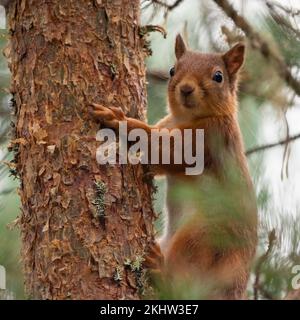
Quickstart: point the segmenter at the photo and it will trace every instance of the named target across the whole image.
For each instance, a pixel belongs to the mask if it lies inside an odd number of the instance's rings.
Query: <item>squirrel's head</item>
[[[238,73],[244,61],[245,49],[244,44],[238,44],[224,54],[207,54],[189,51],[180,35],[176,37],[175,53],[177,60],[175,66],[170,70],[169,93],[169,103],[171,111],[175,116],[182,117],[196,118],[231,114],[236,111],[236,96],[238,77]]]

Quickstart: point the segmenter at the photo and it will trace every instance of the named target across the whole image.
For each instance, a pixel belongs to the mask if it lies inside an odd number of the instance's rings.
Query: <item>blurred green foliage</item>
[[[0,142],[1,146],[0,153],[0,157],[1,161],[0,166],[0,264],[4,266],[6,270],[7,285],[7,289],[15,298],[20,299],[24,298],[23,278],[22,277],[20,257],[20,242],[19,231],[16,227],[12,229],[8,227],[16,219],[20,212],[20,201],[17,192],[18,181],[14,181],[9,175],[9,170],[7,166],[3,161],[8,162],[12,156],[8,154],[7,147],[8,140],[10,136],[10,119],[9,96],[7,92],[9,85],[10,78],[6,60],[1,54],[0,56]],[[0,50],[3,51],[7,42],[7,33],[5,30],[1,30],[0,35]]]

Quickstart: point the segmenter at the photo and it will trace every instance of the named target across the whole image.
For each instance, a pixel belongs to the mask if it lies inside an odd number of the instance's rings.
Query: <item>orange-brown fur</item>
[[[225,54],[205,54],[188,51],[181,37],[177,36],[175,50],[177,59],[174,76],[170,79],[168,91],[169,115],[152,127],[141,121],[127,117],[117,108],[93,105],[93,115],[108,127],[117,128],[119,121],[126,120],[128,124],[128,130],[141,127],[150,135],[152,128],[204,129],[205,135],[205,169],[201,176],[186,176],[184,172],[186,164],[178,165],[172,163],[172,156],[170,165],[155,165],[152,169],[157,174],[166,174],[168,185],[167,206],[169,219],[165,234],[159,242],[164,257],[163,276],[171,285],[178,280],[191,282],[202,285],[206,282],[212,285],[208,298],[229,299],[244,299],[249,273],[249,269],[256,247],[257,216],[254,192],[249,174],[237,118],[237,100],[236,96],[238,73],[244,59],[244,46],[239,44]],[[211,207],[212,212],[221,212],[217,217],[209,217],[210,208],[194,204],[192,200],[177,202],[172,198],[173,189],[182,184],[195,190],[199,190],[199,194],[205,194],[207,182],[212,180],[221,190],[225,191],[225,198],[235,203],[233,211],[238,211],[237,217],[223,204],[215,203],[216,209]],[[160,263],[160,248],[156,245],[148,259],[151,267],[156,268]],[[230,238],[229,244],[225,246],[215,243],[213,236]],[[221,83],[211,80],[216,71],[221,71],[224,79]],[[183,95],[182,90],[193,91],[187,96]],[[231,168],[236,176],[234,181],[231,177]],[[156,152],[163,152],[159,144]],[[216,206],[222,206],[220,211]],[[171,148],[171,156],[174,154]]]

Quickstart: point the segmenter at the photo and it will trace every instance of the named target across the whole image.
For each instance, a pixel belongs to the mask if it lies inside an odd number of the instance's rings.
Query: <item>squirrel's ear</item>
[[[229,76],[232,76],[236,74],[242,66],[244,62],[245,52],[245,45],[241,43],[238,43],[226,53],[223,55],[223,59],[225,63]]]
[[[179,33],[176,38],[175,49],[175,54],[177,59],[180,59],[182,56],[187,50],[185,43],[181,35]]]

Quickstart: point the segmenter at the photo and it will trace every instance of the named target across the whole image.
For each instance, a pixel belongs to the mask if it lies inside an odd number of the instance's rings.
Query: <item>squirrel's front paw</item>
[[[105,106],[93,103],[92,105],[91,103],[89,110],[94,119],[100,122],[105,126],[111,128],[117,129],[120,121],[125,121],[126,119],[125,115],[121,109],[120,108],[112,107],[105,107]]]

